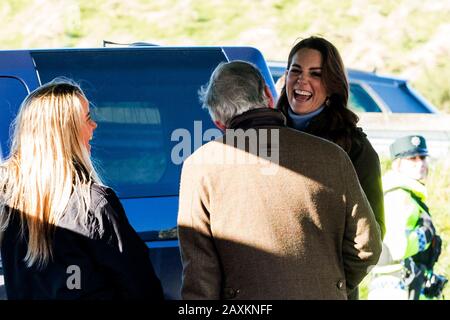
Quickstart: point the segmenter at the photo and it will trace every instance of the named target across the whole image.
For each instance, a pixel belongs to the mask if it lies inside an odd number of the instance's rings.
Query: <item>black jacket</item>
[[[1,252],[3,263],[5,283],[8,299],[149,299],[162,300],[163,296],[161,285],[153,270],[147,247],[134,230],[129,223],[119,199],[111,189],[94,184],[91,188],[91,202],[88,223],[84,223],[77,219],[78,205],[73,196],[60,222],[56,228],[53,238],[53,259],[41,270],[33,266],[29,269],[23,261],[27,251],[27,231],[23,239],[19,236],[20,226],[19,214],[13,214],[3,237]]]
[[[333,138],[343,130],[350,130],[351,144],[351,149],[347,151],[358,177],[361,186],[370,204],[377,222],[380,228],[381,234],[383,239],[385,232],[384,197],[382,188],[381,169],[380,163],[378,155],[367,138],[366,135],[360,127],[350,128],[335,128],[333,133],[326,129],[329,127],[323,125],[324,123],[330,126],[333,121],[333,116],[330,112],[330,108],[325,108],[322,112],[313,118],[309,123],[304,132],[335,142]],[[287,126],[295,128],[291,119],[287,115]],[[316,128],[325,128],[319,131]]]

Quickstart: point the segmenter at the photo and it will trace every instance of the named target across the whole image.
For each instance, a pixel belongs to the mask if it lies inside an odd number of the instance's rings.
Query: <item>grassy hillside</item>
[[[112,0],[2,0],[0,4],[0,17],[3,23],[0,32],[0,39],[3,49],[47,47],[82,47],[101,46],[103,40],[127,43],[146,40],[150,42],[162,44],[237,45],[251,45],[260,49],[267,59],[285,60],[290,48],[297,38],[313,35],[322,35],[334,43],[341,52],[347,66],[361,69],[402,76],[410,79],[415,88],[440,109],[450,113],[450,87],[445,79],[450,78],[450,42],[447,37],[450,30],[450,1],[442,0],[316,0],[226,0],[130,0],[126,1]]]

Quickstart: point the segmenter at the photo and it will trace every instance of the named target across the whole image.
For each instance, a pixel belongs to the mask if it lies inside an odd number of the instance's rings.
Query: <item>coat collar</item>
[[[273,109],[264,107],[262,108],[252,109],[234,117],[230,120],[229,129],[242,129],[246,130],[252,128],[264,126],[275,126],[282,127],[286,126],[286,119],[282,112],[276,109]]]
[[[307,127],[312,119],[323,111],[326,105],[322,105],[321,107],[311,113],[302,115],[294,113],[290,107],[287,108],[288,112],[288,117],[291,121],[294,128],[300,131],[304,131]]]
[[[399,188],[407,190],[411,192],[417,196],[421,201],[425,201],[427,196],[427,192],[426,188],[424,184],[414,179],[408,177],[400,173],[390,170],[383,178],[383,188],[385,193]]]

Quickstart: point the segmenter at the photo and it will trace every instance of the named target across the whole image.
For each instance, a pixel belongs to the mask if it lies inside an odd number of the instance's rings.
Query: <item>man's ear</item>
[[[274,109],[275,105],[274,97],[273,96],[270,89],[267,85],[265,85],[264,90],[264,92],[268,99],[268,107],[272,109]]]
[[[214,123],[218,129],[219,127],[219,129],[224,132],[226,130],[226,126],[220,121],[219,120],[215,120]]]

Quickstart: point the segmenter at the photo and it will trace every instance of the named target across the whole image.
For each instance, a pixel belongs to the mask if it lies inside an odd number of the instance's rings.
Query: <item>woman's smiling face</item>
[[[308,114],[320,108],[324,103],[327,97],[327,93],[321,77],[322,73],[322,56],[320,52],[316,50],[307,48],[302,48],[294,54],[289,70],[286,71],[286,91],[289,104],[293,112],[297,114]]]

